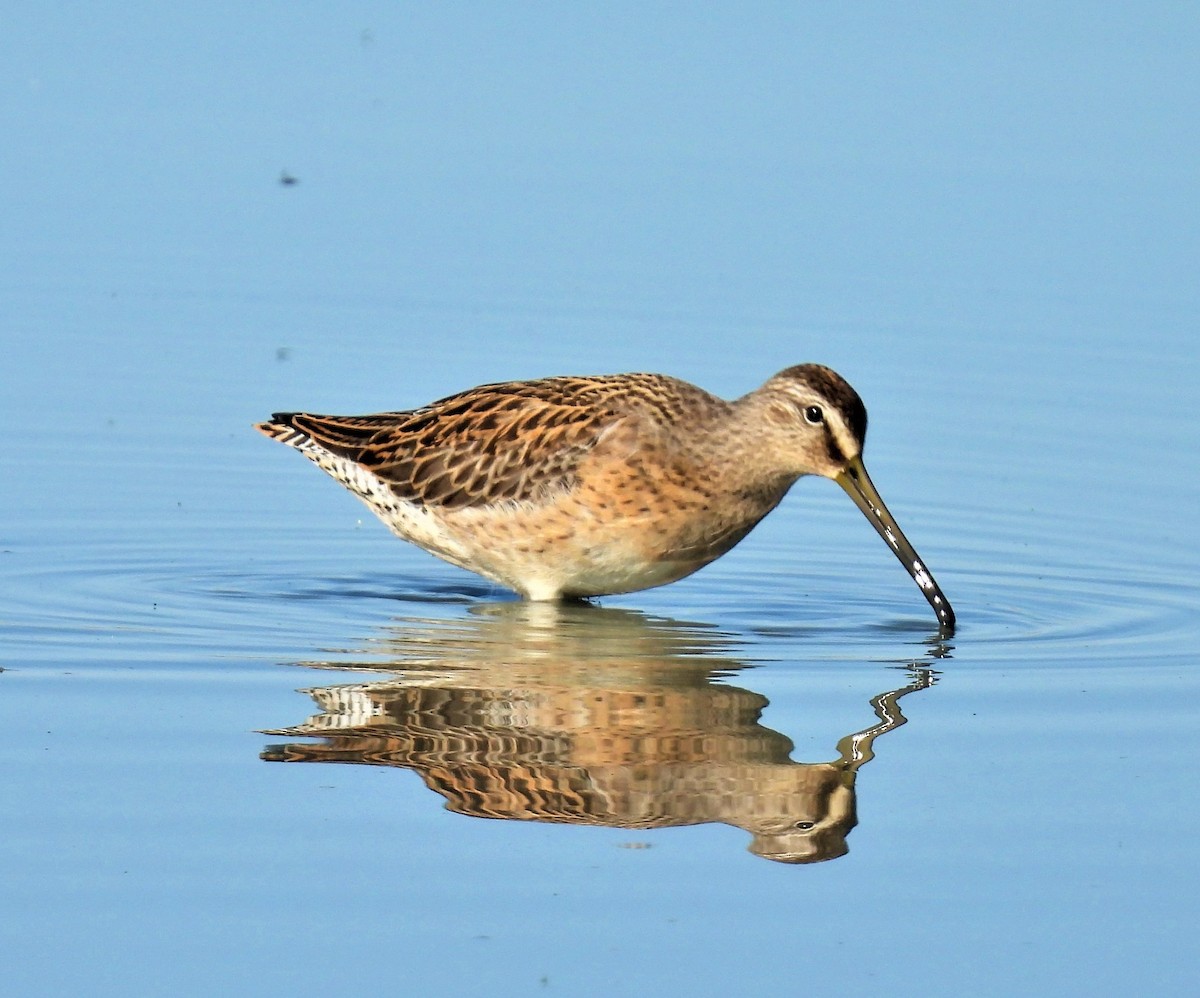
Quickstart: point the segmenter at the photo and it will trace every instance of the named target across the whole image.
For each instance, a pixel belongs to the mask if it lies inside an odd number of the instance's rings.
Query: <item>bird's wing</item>
[[[533,500],[575,484],[577,468],[605,431],[633,412],[653,410],[655,398],[669,381],[650,374],[607,377],[566,377],[480,386],[448,397],[417,410],[360,416],[334,416],[305,413],[278,413],[258,428],[266,434],[305,451],[315,446],[360,465],[387,483],[398,497],[421,504],[452,508],[482,506],[497,502]]]

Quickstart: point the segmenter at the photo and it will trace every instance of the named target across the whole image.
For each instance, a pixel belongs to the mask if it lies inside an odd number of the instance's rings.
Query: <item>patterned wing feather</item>
[[[311,441],[328,452],[357,463],[387,483],[398,497],[425,505],[458,508],[532,499],[573,485],[578,466],[605,430],[632,410],[661,402],[663,386],[672,381],[652,375],[581,378],[567,377],[481,386],[443,399],[417,410],[361,416],[332,416],[303,413],[279,413],[260,428],[268,435],[295,446]]]

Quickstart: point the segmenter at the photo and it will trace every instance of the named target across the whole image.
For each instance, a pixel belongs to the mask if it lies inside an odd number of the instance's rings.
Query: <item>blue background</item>
[[[0,19],[0,593],[0,817],[0,944],[13,993],[353,993],[380,986],[420,993],[843,993],[876,986],[897,994],[1189,994],[1196,978],[1195,679],[1200,576],[1195,538],[1200,229],[1200,14],[1194,4],[95,4],[10,7]],[[452,814],[413,776],[376,768],[264,765],[260,730],[298,723],[314,709],[295,689],[347,679],[299,665],[362,658],[394,629],[458,621],[499,594],[397,542],[303,462],[248,430],[275,408],[346,412],[407,408],[479,382],[557,374],[662,369],[731,398],[804,360],[833,365],[862,393],[872,417],[867,463],[890,506],[954,603],[963,625],[946,659],[930,659],[926,604],[836,488],[808,481],[740,547],[692,580],[611,603],[719,629],[747,669],[730,680],[771,700],[762,722],[794,740],[797,760],[828,759],[838,738],[873,721],[867,700],[892,687],[896,664],[937,665],[939,684],[904,701],[910,724],[884,739],[859,781],[859,822],[845,859],[785,869],[745,854],[745,833],[721,825],[647,832],[478,821]],[[395,592],[458,594],[414,610]]]

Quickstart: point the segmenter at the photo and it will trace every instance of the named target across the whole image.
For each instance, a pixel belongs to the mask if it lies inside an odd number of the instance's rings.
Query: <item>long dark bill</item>
[[[851,498],[894,552],[921,590],[937,615],[942,633],[947,636],[953,634],[956,618],[953,609],[937,584],[887,508],[870,479],[860,457],[855,457],[835,479]]]

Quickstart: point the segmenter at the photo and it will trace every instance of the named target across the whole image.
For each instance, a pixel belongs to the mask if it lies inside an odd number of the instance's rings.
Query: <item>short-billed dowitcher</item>
[[[788,368],[738,400],[726,401],[680,379],[652,374],[549,378],[480,386],[413,410],[358,416],[277,413],[258,430],[300,451],[361,498],[399,536],[448,561],[500,583],[535,601],[631,592],[665,584],[687,576],[730,550],[781,501],[797,478],[811,473],[833,479],[846,491],[918,583],[945,631],[954,628],[954,611],[875,490],[861,458],[868,417],[860,397],[837,373],[823,366],[808,364]]]

